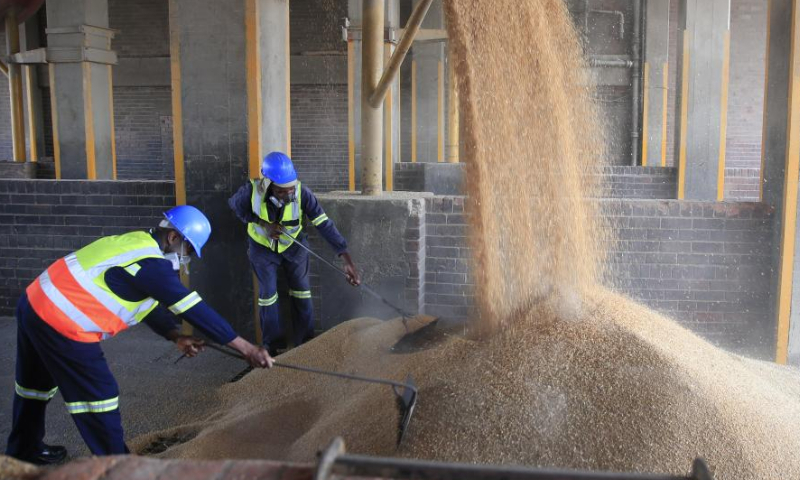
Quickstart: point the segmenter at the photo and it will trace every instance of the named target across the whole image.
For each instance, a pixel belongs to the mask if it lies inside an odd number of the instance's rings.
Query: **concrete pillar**
[[[642,164],[646,166],[666,166],[667,138],[667,124],[669,72],[668,68],[669,46],[669,19],[670,7],[668,1],[652,1],[646,3],[646,29],[645,33],[646,45],[643,74],[643,87]]]
[[[24,105],[22,67],[18,64],[10,63],[8,67],[8,77],[10,101],[13,161],[18,162],[26,162],[24,115]],[[12,10],[6,14],[5,21],[6,51],[7,55],[11,56],[20,52],[20,33],[16,13]]]
[[[47,6],[48,38],[47,57],[50,79],[53,133],[57,178],[72,179],[115,179],[115,163],[112,90],[112,67],[117,61],[116,55],[109,47],[114,32],[108,29],[108,0],[49,0]]]
[[[272,151],[282,151],[291,155],[290,87],[289,0],[257,0],[259,5],[259,30],[260,66],[262,115],[261,136],[263,155]]]
[[[678,126],[675,137],[678,169],[678,198],[697,200],[722,200],[724,191],[724,169],[726,133],[730,36],[730,0],[682,0],[679,16],[678,51],[678,92],[677,111]]]
[[[800,279],[796,274],[800,269],[799,240],[796,233],[798,205],[798,172],[800,164],[800,9],[795,0],[770,0],[768,16],[769,26],[768,31],[767,82],[765,96],[762,195],[763,201],[775,208],[775,252],[772,270],[779,274],[773,276],[772,289],[774,302],[773,313],[774,322],[769,325],[770,333],[775,332],[776,342],[776,360],[780,363],[790,363],[800,366]]]
[[[44,154],[44,126],[42,104],[42,97],[38,72],[36,65],[24,65],[23,70],[24,91],[25,97],[26,131],[28,139],[28,158],[35,163]],[[31,15],[21,27],[21,51],[28,51],[34,50],[40,47],[40,27],[37,15]]]
[[[412,52],[412,101],[415,106],[412,121],[412,162],[443,162],[445,158],[445,75],[445,42],[438,41],[415,42]],[[444,15],[441,0],[434,0],[422,24],[422,29],[444,29]],[[414,0],[415,6],[420,0]]]
[[[361,114],[362,32],[363,0],[348,0],[348,19],[350,23],[348,30],[348,103],[349,191],[361,190],[362,155],[361,146]],[[391,192],[392,171],[387,167],[400,159],[400,95],[399,77],[393,83],[391,91],[387,93],[383,108],[383,167],[384,189]],[[385,66],[398,38],[396,31],[400,27],[399,0],[385,0],[384,9],[384,44],[383,57]]]

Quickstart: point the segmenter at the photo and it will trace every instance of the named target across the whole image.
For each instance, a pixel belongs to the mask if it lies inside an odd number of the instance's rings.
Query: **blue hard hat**
[[[265,156],[262,163],[261,172],[264,177],[268,179],[279,187],[289,187],[294,186],[297,182],[297,174],[290,158],[282,152],[272,152]]]
[[[205,215],[198,209],[189,205],[181,205],[172,208],[163,214],[171,225],[183,235],[186,240],[188,240],[194,249],[198,257],[201,257],[201,249],[206,243],[211,233],[211,226],[209,221]]]

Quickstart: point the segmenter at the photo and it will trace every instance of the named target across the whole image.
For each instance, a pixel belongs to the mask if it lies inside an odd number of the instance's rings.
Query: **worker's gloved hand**
[[[356,286],[360,285],[361,281],[360,276],[357,271],[356,267],[350,256],[346,251],[340,255],[344,262],[344,269],[346,276],[347,280],[351,285]]]
[[[185,335],[180,335],[175,340],[176,346],[182,353],[188,357],[193,357],[204,350],[204,341],[201,339],[196,337]]]
[[[281,225],[277,223],[271,223],[267,222],[262,219],[259,219],[258,222],[261,227],[266,231],[268,236],[272,239],[278,239],[280,236],[283,230]]]

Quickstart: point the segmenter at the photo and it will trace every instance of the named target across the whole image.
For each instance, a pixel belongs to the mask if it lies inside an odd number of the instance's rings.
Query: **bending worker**
[[[248,255],[259,284],[259,305],[263,344],[272,356],[277,355],[278,349],[287,345],[279,317],[277,285],[278,267],[282,267],[288,278],[289,294],[292,299],[293,325],[293,344],[297,346],[313,338],[313,311],[310,288],[308,252],[293,243],[298,242],[308,245],[303,229],[303,213],[343,261],[347,279],[354,286],[359,285],[360,281],[356,268],[347,250],[347,243],[320,206],[317,199],[310,189],[300,184],[291,159],[281,152],[272,152],[263,159],[261,171],[263,178],[251,181],[242,186],[229,200],[229,205],[241,221],[247,224],[249,239]]]
[[[257,347],[236,334],[228,323],[195,293],[183,286],[177,273],[181,265],[187,265],[193,253],[198,257],[211,232],[210,223],[203,213],[191,206],[178,206],[169,210],[157,228],[102,238],[54,263],[29,286],[20,298],[17,309],[18,330],[15,396],[13,404],[13,419],[6,454],[25,461],[40,464],[56,463],[64,459],[67,453],[65,447],[44,445],[46,405],[59,389],[82,437],[94,455],[105,455],[129,453],[124,441],[119,408],[119,390],[98,343],[142,321],[160,335],[176,343],[179,350],[190,357],[202,350],[203,342],[198,338],[180,335],[174,314],[186,320],[214,341],[238,350],[252,366],[271,367],[273,361],[264,348]]]

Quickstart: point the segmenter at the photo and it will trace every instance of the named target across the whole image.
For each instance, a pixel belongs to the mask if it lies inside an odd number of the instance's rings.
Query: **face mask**
[[[288,203],[293,203],[296,201],[296,197],[294,193],[288,194],[287,201],[280,200],[274,196],[269,196],[269,200],[274,206],[278,208],[282,208]]]
[[[185,254],[185,241],[181,241],[180,253],[173,252],[165,254],[165,259],[169,260],[172,264],[174,271],[179,271],[181,266],[185,267],[184,268],[184,273],[189,276],[189,271],[188,266],[191,261],[191,257]]]

